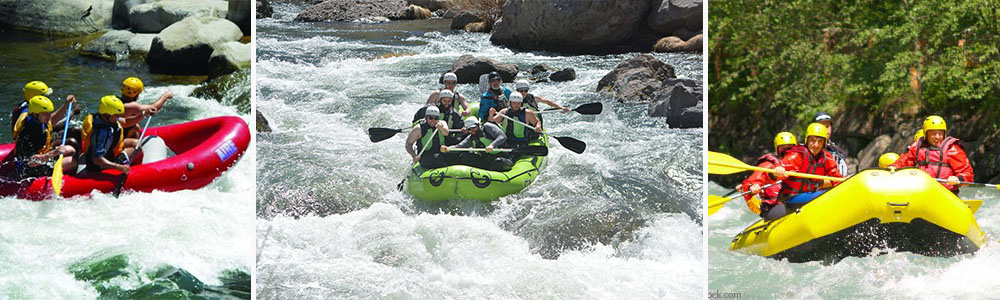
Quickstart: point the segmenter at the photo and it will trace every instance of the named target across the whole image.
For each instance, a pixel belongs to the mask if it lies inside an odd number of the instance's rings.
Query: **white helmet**
[[[432,106],[428,106],[425,111],[425,117],[428,116],[440,117],[440,111],[438,107],[434,105],[430,105]]]
[[[464,128],[469,129],[473,128],[478,126],[479,122],[479,120],[475,117],[470,117],[464,120]]]
[[[454,98],[454,93],[450,90],[446,89],[439,91],[439,99],[444,98]]]
[[[509,102],[523,102],[523,96],[518,93],[512,93],[509,98]]]
[[[516,86],[515,90],[519,90],[525,88],[531,89],[530,88],[530,83],[526,80],[518,80],[516,83],[515,88]]]
[[[450,81],[448,80],[456,81],[458,80],[456,74],[452,72],[447,72],[449,73],[445,73],[443,77],[443,81]]]

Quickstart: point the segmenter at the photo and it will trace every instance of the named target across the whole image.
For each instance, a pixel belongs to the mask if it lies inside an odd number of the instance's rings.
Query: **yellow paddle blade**
[[[708,200],[708,215],[711,216],[723,207],[732,198],[726,198],[719,196],[713,195],[709,195]]]
[[[739,168],[742,166],[750,167],[750,166],[735,158],[723,153],[708,151],[708,173],[712,174],[725,175],[737,173],[750,170],[747,168]]]
[[[982,200],[963,200],[970,208],[972,213],[974,214],[979,208],[982,204]]]
[[[61,196],[61,192],[63,172],[62,167],[63,155],[60,155],[55,164],[53,168],[53,174],[51,179],[53,190],[56,196]]]

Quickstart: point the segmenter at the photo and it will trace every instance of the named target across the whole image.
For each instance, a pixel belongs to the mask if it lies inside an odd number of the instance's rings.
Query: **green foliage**
[[[1000,42],[1000,4],[994,0],[942,1],[875,1],[790,0],[784,1],[727,0],[709,2],[709,67],[710,113],[730,113],[757,109],[778,110],[806,122],[816,111],[846,106],[862,106],[872,111],[888,109],[906,110],[916,108],[923,112],[946,110],[964,112],[980,109],[1000,109]],[[914,89],[914,78],[920,86]]]

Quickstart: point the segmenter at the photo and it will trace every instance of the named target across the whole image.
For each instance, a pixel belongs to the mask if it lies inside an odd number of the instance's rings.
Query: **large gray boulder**
[[[249,68],[251,64],[251,45],[238,42],[227,42],[213,47],[213,52],[209,58],[207,67],[209,80],[227,74],[232,73],[241,69]]]
[[[267,18],[271,18],[273,14],[273,9],[267,0],[256,0],[256,19]]]
[[[88,42],[81,48],[81,54],[108,60],[115,61],[123,59],[130,54],[129,42],[136,34],[128,31],[120,30],[114,30],[105,33],[99,37]]]
[[[207,75],[207,62],[214,51],[214,46],[229,42],[238,41],[243,35],[237,25],[228,20],[211,17],[189,17],[166,28],[154,39],[146,61],[152,73],[179,75]]]
[[[699,128],[703,127],[703,103],[702,99],[703,91],[701,80],[685,79],[668,79],[663,81],[659,88],[653,95],[653,100],[650,104],[649,108],[648,115],[652,117],[666,117],[668,125],[672,128]]]
[[[598,82],[597,92],[611,92],[618,101],[645,101],[651,99],[653,95],[662,85],[665,80],[676,78],[675,72],[673,67],[648,54],[643,54],[624,60]]]
[[[652,9],[646,21],[648,26],[662,34],[671,35],[677,35],[678,30],[685,29],[689,31],[698,32],[702,30],[703,26],[703,0],[654,0]],[[688,39],[688,36],[682,36],[683,39]]]
[[[112,17],[113,0],[47,0],[43,1],[23,0],[0,0],[0,26],[47,34],[62,35],[84,35],[105,30],[109,27]]]
[[[509,0],[504,7],[501,22],[496,26],[491,39],[492,43],[520,50],[542,50],[573,54],[584,53],[593,53],[598,54],[634,50],[635,46],[629,46],[645,27],[645,22],[650,6],[649,0],[621,0],[617,1],[595,0],[562,0],[548,1],[526,0]],[[649,51],[647,46],[643,51]]]
[[[131,31],[139,33],[156,33],[163,30],[170,25],[189,17],[209,17],[222,18],[226,17],[229,5],[226,1],[220,0],[171,0],[169,1],[161,1],[146,3],[132,7],[129,12],[129,22],[131,26]]]
[[[479,77],[483,74],[495,71],[499,73],[504,82],[512,82],[518,73],[518,66],[514,64],[503,64],[491,59],[483,57],[476,57],[467,54],[459,57],[453,65],[449,72],[454,72],[458,78],[458,83],[479,83]]]
[[[157,37],[157,34],[150,34],[135,34],[128,42],[129,50],[131,54],[141,54],[143,55],[148,54],[151,48],[153,40]]]
[[[390,19],[399,19],[402,13],[407,7],[406,1],[402,0],[328,0],[308,7],[297,15],[294,20],[306,22],[323,22],[332,21],[347,22],[365,19],[372,19],[376,17],[386,17]]]
[[[479,16],[470,12],[462,12],[453,17],[452,22],[450,28],[454,30],[457,29],[464,29],[467,24],[478,22],[480,22],[483,20]]]
[[[113,29],[128,29],[131,25],[129,18],[129,13],[132,8],[139,5],[151,2],[157,0],[114,0],[111,25]]]
[[[226,18],[238,25],[245,36],[251,35],[251,22],[252,16],[251,0],[229,0]]]
[[[261,112],[262,111],[257,110],[256,113],[256,130],[258,133],[263,132],[271,132],[272,130],[270,126],[268,121]]]
[[[882,134],[877,137],[860,151],[858,153],[858,165],[861,169],[874,168],[878,167],[878,159],[882,154],[890,151],[893,141],[892,137],[886,134]]]

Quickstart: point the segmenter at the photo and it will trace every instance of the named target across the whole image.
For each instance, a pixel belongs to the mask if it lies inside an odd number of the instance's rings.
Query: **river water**
[[[67,268],[82,260],[122,254],[129,257],[130,267],[137,275],[113,283],[126,290],[151,281],[148,274],[165,265],[183,268],[207,284],[221,285],[219,278],[226,270],[252,271],[252,252],[233,249],[250,249],[254,238],[252,233],[254,202],[254,153],[249,150],[245,157],[221,177],[207,187],[192,191],[123,194],[119,199],[107,194],[95,194],[88,198],[31,202],[10,197],[0,199],[0,299],[94,299],[100,294],[90,283],[76,280]],[[98,98],[108,94],[119,94],[121,81],[130,75],[143,78],[147,90],[140,96],[140,102],[149,103],[169,89],[176,95],[151,122],[151,126],[171,124],[222,115],[240,115],[249,122],[249,115],[239,114],[235,106],[221,105],[219,101],[189,96],[203,78],[152,75],[140,59],[128,59],[117,62],[109,62],[78,56],[76,50],[82,39],[44,37],[0,29],[0,123],[9,124],[9,110],[23,99],[21,88],[30,80],[42,80],[55,90],[51,97],[58,107],[67,94],[75,94],[85,113],[96,112]],[[0,141],[11,142],[8,124],[0,132]],[[249,79],[240,83],[249,85]]]
[[[316,298],[556,298],[702,298],[705,269],[702,233],[702,131],[698,129],[669,129],[663,120],[645,117],[647,104],[622,104],[594,92],[599,79],[621,61],[636,54],[603,56],[561,56],[549,53],[516,52],[490,44],[488,35],[449,31],[450,20],[404,21],[381,24],[301,23],[290,21],[304,6],[276,3],[274,19],[257,20],[256,108],[267,116],[275,132],[259,135],[256,292],[259,299]],[[576,81],[537,84],[532,91],[569,107],[599,101],[606,107],[600,116],[583,116],[573,113],[548,116],[548,131],[588,142],[585,154],[576,154],[554,145],[546,167],[538,179],[521,194],[504,197],[492,203],[453,201],[441,204],[422,203],[395,186],[406,174],[409,162],[402,134],[376,144],[369,141],[365,130],[370,127],[405,127],[432,89],[438,88],[437,79],[463,53],[518,64],[523,71],[538,63],[577,69]],[[675,67],[679,77],[701,78],[702,55],[673,54],[656,56]],[[456,89],[465,95],[477,95],[477,85],[463,84]]]
[[[710,263],[709,272],[709,292],[741,293],[742,298],[759,299],[785,298],[790,299],[855,299],[859,298],[876,299],[997,299],[1000,286],[1000,245],[996,237],[1000,230],[1000,193],[996,189],[964,187],[959,196],[964,199],[983,199],[983,204],[975,215],[981,228],[989,235],[987,245],[975,254],[944,258],[927,257],[906,252],[896,252],[874,257],[850,257],[828,267],[819,262],[793,263],[728,251],[729,244],[733,237],[759,218],[748,211],[744,202],[739,199],[732,201],[706,220],[709,230],[708,254]],[[729,190],[712,182],[709,186],[709,194],[724,196]]]

